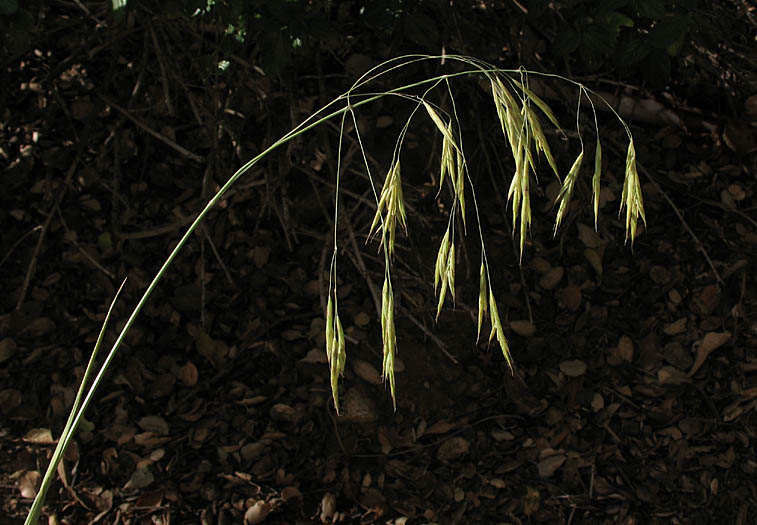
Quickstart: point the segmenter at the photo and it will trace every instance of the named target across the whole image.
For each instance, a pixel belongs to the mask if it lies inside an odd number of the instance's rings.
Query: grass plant
[[[448,185],[453,199],[446,230],[442,236],[434,268],[434,288],[438,295],[437,318],[449,294],[454,301],[458,234],[455,218],[467,229],[466,205],[471,204],[481,248],[477,326],[479,337],[486,318],[490,326],[489,342],[496,338],[507,364],[512,368],[513,361],[491,282],[492,263],[487,255],[475,192],[468,168],[451,81],[460,78],[483,77],[490,87],[494,108],[500,124],[504,142],[513,158],[514,170],[508,192],[512,208],[513,233],[517,232],[520,258],[523,252],[532,214],[530,196],[532,175],[536,172],[535,156],[543,156],[562,185],[557,198],[556,230],[565,216],[584,157],[583,137],[576,118],[581,150],[565,177],[561,178],[544,130],[544,120],[556,129],[561,128],[549,105],[529,88],[529,77],[538,74],[573,84],[579,90],[579,98],[593,93],[587,87],[565,78],[529,72],[523,69],[504,70],[470,57],[409,55],[385,62],[365,73],[347,92],[336,98],[237,170],[208,202],[177,243],[137,303],[101,365],[96,366],[96,359],[110,316],[110,309],[104,322],[69,417],[25,523],[29,525],[38,523],[46,495],[61,459],[117,351],[142,309],[180,251],[207,215],[242,176],[276,149],[302,134],[332,119],[341,118],[340,159],[346,119],[351,118],[377,205],[369,234],[378,239],[384,262],[384,279],[381,296],[381,326],[383,345],[383,378],[389,385],[392,398],[396,403],[394,368],[397,351],[394,294],[392,272],[397,230],[407,233],[408,225],[403,196],[401,152],[411,120],[424,114],[431,120],[442,137],[439,179],[439,192]],[[398,137],[391,161],[381,184],[371,170],[360,134],[356,112],[360,107],[389,96],[400,97],[415,106]],[[334,245],[330,265],[325,317],[326,353],[328,359],[333,402],[339,411],[339,378],[346,364],[346,339],[339,313],[337,287],[339,199],[335,197],[334,216]],[[635,241],[638,220],[646,221],[637,170],[635,149],[629,129],[616,113],[629,138],[620,213],[625,212],[626,240]],[[383,92],[373,93],[368,88],[392,73],[423,61],[443,60],[461,64],[461,71],[439,75]],[[597,139],[592,184],[595,224],[598,214],[602,158],[595,108],[591,105]],[[445,89],[451,103],[447,112],[433,102],[431,95],[440,86]],[[338,164],[336,186],[338,196],[341,170]],[[99,370],[91,384],[87,384],[95,370]]]

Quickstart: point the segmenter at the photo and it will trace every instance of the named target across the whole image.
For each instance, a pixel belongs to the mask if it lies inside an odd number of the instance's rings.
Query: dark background
[[[439,138],[432,123],[415,116],[401,154],[411,233],[397,239],[398,357],[397,411],[377,377],[381,359],[380,324],[369,286],[381,284],[383,260],[366,237],[376,206],[351,124],[343,144],[339,246],[340,309],[349,338],[341,415],[333,413],[323,346],[323,303],[331,245],[339,121],[328,122],[276,150],[242,178],[180,254],[124,342],[64,463],[65,477],[52,485],[46,510],[64,523],[308,523],[314,521],[421,523],[750,523],[756,519],[754,413],[757,384],[757,318],[754,313],[755,159],[757,11],[745,1],[407,1],[91,2],[0,2],[0,168],[0,488],[6,520],[23,519],[65,420],[108,306],[124,276],[129,278],[113,314],[118,329],[194,215],[235,170],[348,88],[369,68],[405,54],[466,54],[500,67],[564,75],[606,95],[629,125],[638,151],[648,224],[631,250],[617,215],[628,136],[609,111],[598,115],[606,156],[598,233],[594,233],[589,172],[580,179],[568,217],[553,238],[555,182],[547,167],[533,183],[533,228],[520,266],[505,198],[513,167],[486,87],[471,79],[452,83],[500,308],[516,366],[512,374],[497,348],[474,342],[479,242],[473,231],[459,246],[458,295],[434,324],[433,260],[449,214],[449,194],[437,192]],[[389,96],[356,112],[373,177],[382,180],[412,105]],[[547,136],[564,174],[580,149],[575,128],[576,92],[565,83],[549,81],[544,96],[566,129]],[[381,91],[461,68],[438,58],[400,69],[370,86]],[[593,117],[583,109],[578,124],[592,138]],[[443,108],[451,108],[443,88],[429,96]]]

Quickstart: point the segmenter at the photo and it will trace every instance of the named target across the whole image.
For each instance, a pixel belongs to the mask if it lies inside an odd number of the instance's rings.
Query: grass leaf
[[[477,324],[477,336],[476,343],[479,340],[483,317],[487,310],[486,291],[486,275],[483,255],[480,269],[479,288],[478,309]]]
[[[575,183],[583,161],[584,151],[582,150],[576,158],[565,179],[562,187],[557,197],[560,204],[555,222],[554,231],[556,233],[564,217],[570,203]]]
[[[597,139],[595,154],[594,172],[592,180],[593,203],[593,207],[595,222],[595,230],[597,229],[600,195],[600,182],[602,159],[602,148],[598,137]]]

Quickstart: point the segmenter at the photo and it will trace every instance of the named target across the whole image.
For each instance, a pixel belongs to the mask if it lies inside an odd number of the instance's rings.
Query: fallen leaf
[[[381,447],[381,450],[384,455],[388,455],[391,451],[393,449],[393,445],[390,438],[387,430],[385,426],[380,426],[378,430],[377,435],[378,440]]]
[[[444,434],[449,432],[458,426],[443,419],[441,419],[430,426],[426,428],[424,434]]]
[[[633,359],[634,350],[634,346],[632,341],[630,337],[625,335],[620,337],[617,348],[621,358],[626,362],[630,363]]]
[[[256,246],[252,251],[252,256],[253,262],[256,268],[260,269],[267,264],[270,256],[271,251],[269,247],[265,246]]]
[[[546,259],[542,257],[535,257],[531,262],[529,266],[533,269],[540,274],[545,274],[550,271],[551,267],[550,263]]]
[[[540,505],[540,492],[536,489],[532,487],[527,487],[525,496],[523,499],[523,512],[525,516],[529,517],[536,513],[539,509]]]
[[[515,320],[510,322],[510,326],[513,331],[517,334],[523,337],[531,337],[535,334],[536,330],[534,324],[527,320]]]
[[[23,441],[31,443],[46,445],[50,445],[56,443],[52,436],[51,430],[46,428],[36,428],[27,432],[27,434],[23,437]]]
[[[21,405],[23,398],[22,393],[17,389],[10,389],[0,390],[0,413],[6,416]]]
[[[377,385],[381,385],[383,382],[380,374],[374,366],[366,361],[358,359],[354,359],[352,362],[352,368],[354,373],[364,381],[370,384]]]
[[[671,336],[680,334],[686,332],[687,318],[683,317],[671,323],[664,325],[663,332],[667,335]]]
[[[689,376],[680,370],[672,366],[662,366],[658,372],[658,381],[660,385],[664,385],[668,384],[673,385],[679,385],[691,382],[691,380]]]
[[[4,362],[14,355],[16,351],[16,344],[14,340],[10,338],[6,338],[0,341],[0,364]]]
[[[296,423],[301,417],[300,413],[294,408],[289,405],[281,403],[277,403],[272,406],[270,410],[270,416],[275,421],[291,423]]]
[[[140,428],[144,431],[152,432],[161,435],[168,435],[170,430],[168,423],[162,417],[154,415],[149,415],[141,418],[137,423]]]
[[[714,311],[720,300],[720,290],[718,286],[713,284],[707,286],[701,290],[697,297],[697,301],[700,309],[703,314],[708,315]]]
[[[56,324],[50,319],[46,317],[41,317],[33,320],[24,327],[21,331],[22,336],[31,338],[42,337],[50,334],[56,330]]]
[[[124,490],[132,490],[145,488],[151,484],[154,480],[154,476],[148,467],[135,469],[130,478],[124,486]]]
[[[556,296],[559,304],[571,311],[577,311],[581,305],[582,299],[582,293],[580,288],[575,285],[569,285],[557,291]]]
[[[587,369],[586,363],[580,360],[567,360],[561,362],[559,366],[561,371],[565,376],[570,377],[579,377],[585,374]]]
[[[282,489],[281,494],[282,498],[287,505],[295,508],[300,507],[303,499],[303,494],[297,487],[293,486],[287,486]]]
[[[566,459],[566,456],[562,454],[556,454],[546,458],[537,464],[538,473],[540,478],[546,478],[550,477],[562,466]]]
[[[28,471],[19,477],[17,484],[22,497],[32,499],[36,497],[39,488],[41,484],[42,477],[39,471]]]
[[[190,360],[181,368],[180,375],[180,379],[183,384],[188,387],[191,387],[197,384],[198,378],[198,371],[195,365]]]
[[[449,461],[460,457],[468,453],[471,444],[463,438],[458,436],[449,439],[442,443],[438,449],[437,456],[441,461]]]
[[[600,276],[604,273],[603,272],[602,257],[599,250],[590,248],[586,248],[584,251],[584,255],[586,259],[590,264],[596,273]]]
[[[265,451],[268,445],[260,440],[259,442],[249,443],[241,447],[240,452],[241,456],[244,461],[249,462],[260,457]]]
[[[607,243],[602,240],[598,232],[593,228],[580,223],[577,224],[579,238],[582,242],[587,248],[599,248]]]
[[[299,361],[306,363],[324,364],[329,363],[325,352],[322,348],[313,348]]]
[[[245,525],[255,525],[264,522],[271,510],[269,503],[261,500],[257,501],[246,510],[244,517]]]
[[[544,289],[549,290],[554,289],[563,277],[565,271],[563,267],[559,266],[550,269],[545,273],[542,276],[538,284]]]
[[[370,316],[365,312],[360,311],[354,318],[355,325],[359,327],[359,328],[363,328],[367,327],[370,321]]]
[[[697,351],[695,361],[688,373],[689,377],[693,376],[699,369],[710,354],[729,340],[731,336],[730,332],[724,332],[720,333],[714,332],[709,332],[704,337],[700,343],[696,345]]]
[[[376,123],[376,127],[379,129],[384,129],[392,125],[394,121],[393,117],[390,115],[382,115],[377,118]]]
[[[331,520],[334,515],[336,511],[336,498],[334,494],[330,492],[326,492],[323,496],[320,506],[320,518],[322,523],[325,523]]]

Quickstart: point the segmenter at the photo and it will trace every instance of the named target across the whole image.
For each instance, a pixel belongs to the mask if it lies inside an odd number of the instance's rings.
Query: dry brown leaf
[[[621,365],[624,361],[622,357],[618,348],[617,347],[613,347],[608,349],[606,359],[608,365],[613,367]]]
[[[133,490],[145,488],[151,484],[154,480],[154,476],[148,467],[135,469],[130,478],[124,486],[124,490]]]
[[[383,381],[381,375],[374,366],[366,361],[358,359],[355,359],[351,361],[353,372],[364,381],[370,384],[377,385],[381,385]]]
[[[25,498],[32,499],[36,497],[39,488],[41,484],[42,477],[39,471],[28,471],[18,478],[17,485],[21,494]]]
[[[384,129],[392,125],[394,118],[390,115],[382,115],[377,118],[376,123],[376,127],[379,129]]]
[[[425,429],[425,434],[444,434],[449,432],[458,426],[443,419],[441,419]]]
[[[541,278],[538,284],[544,289],[549,290],[554,289],[563,277],[564,275],[564,268],[560,266],[549,269]]]
[[[438,458],[443,461],[449,461],[460,457],[468,453],[471,444],[463,438],[458,436],[449,439],[440,445],[437,454]]]
[[[271,251],[269,247],[265,246],[256,246],[252,251],[252,256],[253,262],[256,268],[260,269],[267,264],[270,257]]]
[[[275,421],[291,423],[296,423],[301,417],[301,415],[295,408],[283,403],[278,403],[271,406],[270,413],[271,418]]]
[[[334,494],[330,492],[326,492],[323,496],[320,506],[320,518],[322,523],[326,523],[331,520],[334,515],[336,511],[336,498]]]
[[[381,447],[381,450],[384,455],[388,455],[391,451],[393,449],[393,445],[386,427],[382,425],[378,428],[377,436],[379,443]]]
[[[0,414],[7,415],[20,406],[23,400],[22,392],[17,389],[9,388],[11,389],[0,390]]]
[[[599,248],[605,245],[606,241],[602,240],[598,232],[591,227],[580,223],[577,225],[579,238],[587,248]]]
[[[580,307],[582,300],[582,294],[581,290],[578,286],[571,284],[557,291],[556,296],[559,304],[571,311],[577,311]]]
[[[325,351],[321,348],[313,348],[299,361],[306,363],[326,364],[328,361]]]
[[[141,417],[137,423],[137,425],[144,431],[152,432],[159,435],[167,435],[170,431],[169,426],[165,419],[159,416],[153,415]]]
[[[197,384],[198,378],[198,371],[196,367],[192,361],[188,361],[181,369],[180,374],[180,379],[185,386],[191,387]]]
[[[562,454],[556,454],[546,458],[538,463],[537,467],[539,478],[547,478],[552,476],[563,464],[567,458]]]
[[[0,365],[14,355],[16,350],[16,344],[14,340],[10,338],[6,338],[0,341]]]
[[[513,331],[517,334],[523,337],[532,337],[535,333],[536,329],[533,323],[527,320],[515,320],[510,322],[510,326]]]
[[[600,250],[591,248],[586,248],[584,251],[584,256],[589,263],[597,274],[597,275],[601,276],[603,273],[602,256]]]
[[[592,410],[596,413],[597,412],[605,407],[604,399],[600,393],[594,393],[591,403]]]
[[[687,318],[683,317],[671,323],[667,324],[663,327],[663,332],[667,335],[671,336],[680,334],[686,332]]]
[[[724,332],[720,333],[714,332],[708,332],[697,346],[697,354],[694,363],[688,373],[689,377],[693,376],[699,369],[710,354],[729,340],[731,336],[730,332]]]
[[[247,443],[241,447],[240,452],[242,459],[246,462],[250,462],[260,457],[265,451],[268,445],[267,443],[262,441],[251,443]]]
[[[551,267],[550,263],[546,259],[542,257],[536,257],[530,262],[530,267],[540,274],[544,274],[550,271]]]
[[[720,290],[718,285],[709,285],[702,289],[697,298],[697,301],[703,314],[711,314],[717,306],[720,300]]]
[[[264,522],[268,516],[271,510],[270,504],[260,499],[247,509],[244,516],[244,521],[245,525],[256,525]]]
[[[354,319],[355,325],[359,327],[359,328],[363,328],[367,327],[370,321],[370,316],[366,312],[362,311],[356,314]]]
[[[51,430],[46,428],[37,428],[29,430],[26,434],[22,439],[26,442],[44,445],[48,445],[57,443],[52,436]]]
[[[587,369],[587,366],[585,362],[580,360],[566,360],[561,362],[559,366],[561,371],[565,376],[570,377],[579,377],[585,374]]]
[[[625,362],[631,362],[633,359],[634,350],[634,346],[632,341],[630,337],[624,335],[619,339],[618,346],[618,350],[621,357]]]
[[[745,115],[753,121],[757,121],[757,94],[748,97],[744,103],[744,107]]]
[[[668,384],[673,385],[679,385],[691,382],[691,380],[689,376],[680,370],[672,366],[662,366],[658,372],[657,377],[660,385],[664,385]]]
[[[539,509],[540,505],[540,492],[536,489],[529,486],[526,490],[526,494],[523,500],[523,512],[525,516],[529,517],[536,513]]]
[[[21,331],[21,335],[31,338],[42,337],[50,334],[56,330],[56,324],[50,319],[46,317],[39,317],[28,323]]]

